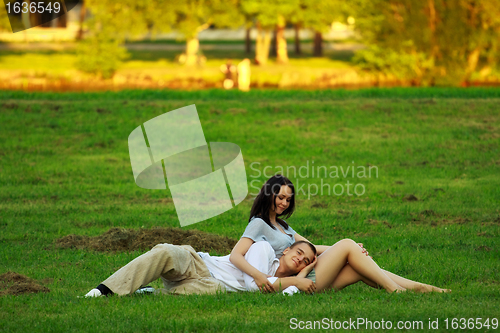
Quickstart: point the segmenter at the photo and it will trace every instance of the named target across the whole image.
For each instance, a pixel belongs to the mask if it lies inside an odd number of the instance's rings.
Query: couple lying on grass
[[[270,178],[263,186],[255,200],[251,210],[249,225],[229,256],[216,257],[200,252],[195,252],[191,246],[183,245],[159,244],[150,251],[138,257],[119,270],[86,295],[88,297],[115,294],[124,295],[131,294],[155,280],[161,278],[168,293],[184,294],[201,293],[214,293],[218,291],[251,291],[274,292],[283,290],[289,294],[298,290],[308,293],[332,289],[338,290],[360,281],[375,288],[383,288],[389,292],[400,292],[407,289],[423,292],[447,292],[448,290],[406,279],[382,269],[374,262],[362,245],[348,239],[342,240],[331,246],[313,245],[306,239],[295,232],[281,217],[288,218],[293,214],[295,206],[295,191],[292,182],[284,176],[277,175]]]

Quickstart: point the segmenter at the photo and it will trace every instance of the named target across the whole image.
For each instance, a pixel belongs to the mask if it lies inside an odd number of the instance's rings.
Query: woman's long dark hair
[[[276,220],[284,229],[288,229],[288,223],[277,217],[282,216],[287,219],[292,215],[295,209],[295,190],[292,182],[285,176],[278,174],[269,179],[262,187],[254,202],[250,214],[249,223],[253,217],[259,217],[267,223],[271,228],[276,229],[276,228],[271,222],[269,216],[269,211],[273,205],[276,207],[276,198],[280,191],[282,186],[285,185],[291,189],[292,193],[289,206],[280,214],[276,215]]]

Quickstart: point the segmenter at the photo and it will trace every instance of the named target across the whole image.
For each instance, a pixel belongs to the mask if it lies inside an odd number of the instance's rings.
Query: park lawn
[[[498,318],[500,284],[499,259],[500,191],[500,89],[369,89],[352,91],[252,91],[247,94],[214,90],[191,92],[169,91],[124,91],[117,93],[44,93],[0,92],[0,275],[10,270],[43,282],[51,293],[0,297],[0,330],[41,332],[152,331],[274,332],[288,330],[300,321],[347,321],[362,318],[373,321],[409,322],[402,325],[423,325],[422,330],[428,330],[429,322],[439,319],[439,331],[451,331],[452,318],[490,318]],[[283,170],[294,182],[298,191],[296,212],[288,221],[295,230],[317,244],[329,245],[347,237],[363,243],[379,266],[407,278],[452,289],[451,294],[389,294],[359,284],[338,292],[288,297],[277,294],[233,294],[181,296],[143,296],[77,299],[141,252],[111,253],[56,248],[53,241],[69,234],[96,236],[113,227],[140,228],[180,226],[168,191],[143,190],[134,184],[128,153],[127,138],[131,131],[142,123],[158,115],[189,104],[196,104],[207,142],[233,142],[241,147],[246,166],[250,194],[256,192],[268,175]],[[196,229],[237,239],[245,228],[252,201],[251,196],[229,212],[185,228]],[[372,171],[369,178],[349,173],[335,177],[331,169],[353,167]],[[313,166],[326,166],[328,173],[316,172],[312,175]],[[360,195],[353,194],[355,185]]]
[[[203,52],[207,59],[204,65],[191,68],[179,64],[176,60],[183,50],[170,50],[166,51],[152,50],[129,50],[130,57],[121,64],[116,72],[115,80],[121,80],[130,77],[149,80],[168,85],[168,82],[183,80],[202,80],[209,85],[220,85],[224,78],[224,74],[220,71],[220,66],[227,63],[229,59],[236,65],[245,58],[254,56],[245,54],[243,44],[233,50],[219,50],[215,48]],[[272,56],[266,66],[252,66],[252,85],[261,87],[296,84],[309,85],[319,78],[323,77],[356,72],[355,66],[350,61],[353,55],[353,51],[325,51],[325,58],[312,58],[307,49],[300,56],[290,54],[290,60],[288,64],[277,64]],[[93,80],[93,76],[76,69],[77,56],[74,50],[69,49],[62,51],[46,51],[42,50],[22,51],[0,51],[0,76],[3,80],[30,79],[33,83],[42,81],[48,83],[62,79],[67,81],[78,82]]]

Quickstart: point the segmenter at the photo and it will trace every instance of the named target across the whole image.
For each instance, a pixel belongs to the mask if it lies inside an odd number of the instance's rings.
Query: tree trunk
[[[300,25],[299,24],[295,24],[294,26],[295,32],[295,41],[294,39],[295,45],[295,53],[298,55],[302,54],[301,53],[300,37],[299,36]]]
[[[204,23],[196,28],[192,33],[186,34],[186,49],[185,53],[180,56],[179,62],[187,66],[191,66],[203,64],[206,60],[206,58],[200,54],[199,49],[199,45],[198,34],[209,27],[209,23]]]
[[[431,58],[433,62],[434,62],[439,52],[439,47],[436,36],[436,29],[437,19],[435,5],[434,0],[428,0],[429,12],[429,27],[431,34],[430,38],[431,44]]]
[[[246,29],[245,42],[245,52],[248,54],[252,53],[251,52],[251,39],[250,37],[251,27],[247,27]]]
[[[277,26],[276,33],[276,42],[277,62],[280,63],[288,63],[287,45],[285,35],[285,22],[284,18],[280,17],[278,21],[279,22]]]
[[[188,66],[192,66],[196,65],[198,60],[199,42],[197,38],[193,38],[187,39],[186,48],[185,59],[184,64]]]
[[[481,50],[481,46],[480,48],[479,46],[471,52],[468,57],[466,73],[465,74],[464,81],[467,82],[469,81],[472,74],[475,70],[476,70]]]
[[[62,28],[66,28],[67,26],[67,16],[65,15],[61,15],[63,16],[58,17],[57,22],[57,27]]]
[[[277,28],[275,28],[272,33],[271,46],[270,52],[271,56],[277,56],[277,44],[276,40],[277,32]]]
[[[256,47],[256,51],[255,62],[260,65],[266,65],[269,55],[270,43],[271,39],[269,30],[263,30],[258,22],[257,24],[257,30]]]
[[[81,2],[81,6],[79,18],[79,29],[77,35],[77,40],[82,40],[83,38],[83,24],[85,19],[86,13],[85,1],[83,0]]]
[[[256,44],[255,55],[255,59],[254,59],[256,64],[260,65],[262,61],[263,43],[263,38],[262,33],[263,33],[261,28],[260,23],[257,22],[257,27]]]
[[[323,56],[322,37],[322,33],[317,31],[315,33],[314,39],[313,56],[318,57],[319,57]]]
[[[23,24],[26,30],[32,27],[30,18],[30,14],[29,11],[26,13],[24,13],[21,9],[21,19]],[[29,9],[30,2],[29,0],[27,2]],[[25,35],[26,37],[26,32]]]
[[[265,58],[264,64],[266,64],[269,56],[270,45],[271,41],[271,32],[268,30],[265,31],[265,32],[263,44],[263,52],[264,60]]]
[[[480,45],[483,43],[479,42],[482,38],[478,38],[478,44],[475,49],[470,52],[467,58],[467,65],[463,82],[462,84],[468,85],[471,76],[476,69],[481,51],[483,47]],[[478,22],[476,22],[477,14],[477,8],[474,2],[470,2],[467,7],[468,15],[468,24],[473,30],[477,29]],[[483,36],[485,31],[481,29],[483,32],[479,34]],[[485,29],[484,25],[482,28]]]

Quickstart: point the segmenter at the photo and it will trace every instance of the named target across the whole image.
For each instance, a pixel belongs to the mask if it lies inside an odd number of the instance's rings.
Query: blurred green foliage
[[[405,79],[419,77],[423,70],[427,71],[431,69],[433,65],[424,52],[400,52],[387,48],[384,49],[377,45],[371,45],[367,49],[358,51],[353,58],[353,62],[363,69],[372,72],[377,72],[383,74],[391,74],[400,79]],[[411,45],[412,41],[405,43]]]
[[[363,68],[398,74],[414,80],[420,85],[457,85],[469,80],[474,71],[479,70],[486,76],[498,62],[500,23],[500,0],[462,0],[448,1],[430,0],[426,1],[414,0],[358,0],[350,3],[353,14],[356,18],[356,26],[368,48],[360,53],[356,58]]]
[[[288,61],[283,31],[286,24],[293,24],[319,32],[324,32],[333,21],[344,21],[349,15],[356,19],[355,27],[362,41],[368,46],[356,56],[355,60],[362,69],[373,71],[411,81],[416,85],[430,86],[441,85],[462,85],[478,74],[483,78],[494,71],[498,63],[500,24],[500,0],[456,0],[452,1],[434,0],[357,0],[350,2],[342,2],[338,0],[319,1],[307,0],[278,1],[250,0],[188,0],[180,2],[170,2],[162,0],[127,0],[117,3],[110,0],[89,0],[85,3],[94,15],[87,25],[92,35],[105,34],[110,41],[104,48],[108,54],[104,56],[99,54],[100,47],[94,50],[88,45],[95,45],[101,36],[81,48],[83,54],[80,69],[91,68],[111,61],[100,62],[96,58],[122,55],[123,51],[118,51],[118,45],[126,39],[133,39],[137,34],[164,32],[174,29],[182,34],[188,42],[186,52],[187,56],[198,54],[198,43],[189,43],[197,39],[198,33],[212,25],[233,28],[255,24],[259,31],[255,57],[265,63],[269,49],[269,30],[276,29],[278,63]],[[112,73],[112,66],[108,66],[101,73]]]
[[[302,27],[321,32],[327,32],[333,21],[345,21],[349,13],[349,7],[346,1],[332,0],[325,1],[307,0],[299,0],[298,5],[293,14],[286,18],[293,23],[297,23]]]
[[[121,1],[118,5],[116,1],[106,0],[87,0],[86,5],[93,15],[87,25],[91,35],[91,41],[79,48],[81,55],[78,68],[91,73],[98,73],[108,76],[112,76],[120,60],[126,56],[126,51],[118,46],[127,39],[132,39],[139,34],[165,32],[175,29],[181,33],[188,41],[197,38],[198,33],[213,24],[218,26],[233,27],[241,26],[244,22],[243,17],[237,9],[237,0],[193,0],[178,2],[159,0],[148,1],[144,0],[137,1],[131,0]],[[198,46],[194,43],[195,49],[191,51],[194,55],[198,53]],[[100,42],[105,42],[104,48],[95,45]],[[94,50],[92,46],[96,46]]]
[[[94,74],[104,79],[111,78],[120,64],[122,60],[128,59],[129,55],[124,47],[119,44],[119,41],[112,39],[105,35],[101,34],[97,34],[85,40],[78,45],[76,67],[85,72]]]

